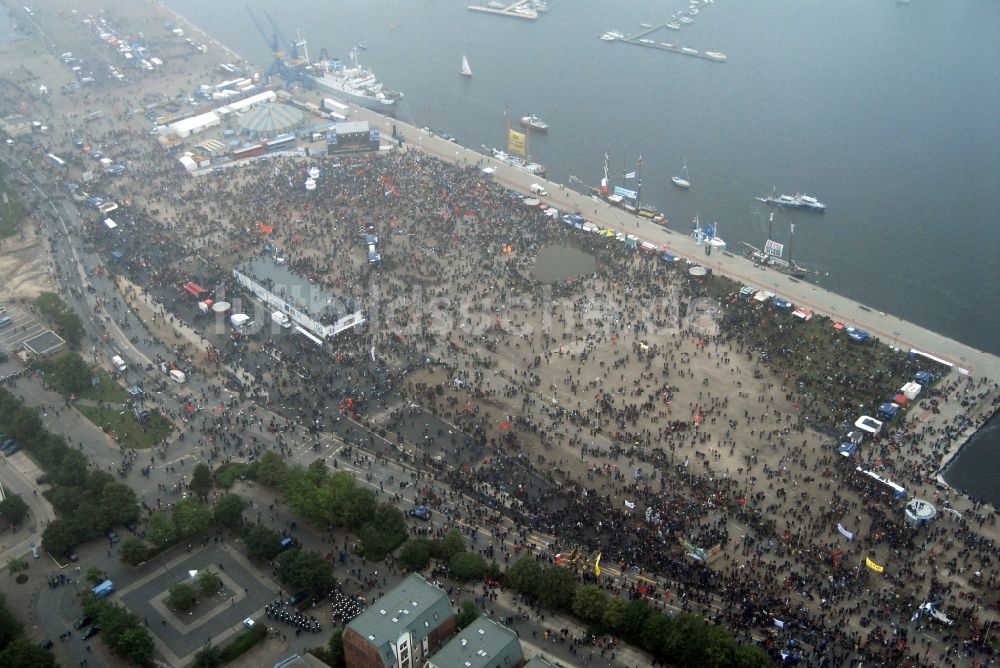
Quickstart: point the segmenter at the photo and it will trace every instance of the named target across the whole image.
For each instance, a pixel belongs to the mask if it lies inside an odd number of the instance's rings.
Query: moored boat
[[[521,117],[520,122],[522,126],[530,128],[533,130],[541,132],[546,132],[550,125],[535,114],[531,114]]]
[[[763,196],[759,196],[755,198],[759,201],[770,205],[788,208],[804,208],[819,212],[825,211],[826,205],[820,202],[814,197],[802,194],[797,194],[793,196],[783,194],[779,196],[773,193],[771,195]]]
[[[725,53],[714,51],[705,51],[704,54],[709,59],[719,62],[723,62],[727,61],[727,57]]]

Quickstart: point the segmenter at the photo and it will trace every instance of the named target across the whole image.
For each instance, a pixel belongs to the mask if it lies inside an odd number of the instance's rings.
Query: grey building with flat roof
[[[431,657],[428,663],[428,668],[520,668],[524,663],[523,649],[515,632],[485,616],[481,616],[460,632]]]
[[[411,574],[347,625],[343,638],[344,654],[347,668],[423,668],[427,659],[455,629],[453,609],[447,593],[418,574]]]

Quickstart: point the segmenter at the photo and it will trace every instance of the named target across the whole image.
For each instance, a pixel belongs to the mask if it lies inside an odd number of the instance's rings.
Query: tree
[[[98,504],[105,518],[108,527],[125,524],[138,518],[140,513],[137,497],[134,490],[126,484],[115,481],[104,485],[100,492]]]
[[[582,620],[591,624],[596,624],[601,622],[607,607],[608,597],[598,585],[592,584],[577,588],[573,599],[572,608],[574,614]]]
[[[567,609],[572,601],[576,586],[576,579],[574,573],[566,569],[558,566],[545,569],[538,584],[537,591],[540,603],[545,607],[554,611]]]
[[[477,580],[482,578],[486,570],[486,562],[484,558],[477,554],[466,552],[460,552],[453,555],[449,561],[449,567],[451,576],[458,580],[462,581]]]
[[[81,318],[68,307],[66,303],[55,293],[43,292],[36,300],[36,304],[42,313],[52,319],[56,328],[67,342],[74,347],[78,346],[85,332]]]
[[[518,592],[532,595],[536,594],[542,571],[541,567],[533,557],[526,555],[519,559],[507,569],[506,574],[507,583]]]
[[[23,627],[21,623],[14,614],[10,611],[6,605],[5,595],[0,591],[0,648],[6,647],[15,639],[22,635],[23,631]]]
[[[676,656],[673,651],[674,635],[673,621],[667,615],[657,612],[651,612],[646,619],[641,634],[641,644],[645,649],[661,659],[669,657],[672,659]],[[700,663],[682,665],[701,665]]]
[[[59,460],[52,471],[53,484],[67,486],[82,486],[88,478],[88,462],[86,456],[79,450],[64,448]]]
[[[176,529],[178,538],[183,538],[202,533],[210,527],[212,519],[212,511],[207,505],[193,498],[187,498],[175,504],[173,512],[173,519]]]
[[[49,380],[54,388],[65,394],[79,393],[91,386],[91,380],[94,374],[90,367],[80,355],[74,352],[69,352],[58,358],[53,365],[52,376]]]
[[[449,559],[456,553],[465,551],[466,547],[466,542],[461,532],[457,529],[450,529],[443,539],[436,541],[436,551],[435,556],[441,559]]]
[[[12,575],[29,568],[29,562],[24,558],[13,557],[15,558],[9,558],[7,563],[8,571]]]
[[[328,651],[329,665],[335,668],[346,668],[346,664],[344,655],[343,640],[343,631],[337,628],[332,634],[328,643]]]
[[[2,501],[0,501],[0,516],[3,516],[12,525],[16,527],[24,520],[28,513],[29,507],[20,494],[10,494]]]
[[[222,664],[221,651],[217,646],[207,644],[195,653],[194,662],[193,664],[194,668],[215,668]]]
[[[261,457],[258,461],[256,471],[256,479],[261,483],[269,487],[276,488],[280,485],[288,469],[288,466],[282,457],[275,452],[268,450]]]
[[[5,648],[0,654],[0,666],[7,668],[54,668],[56,665],[54,657],[48,650],[44,649],[22,637],[18,637]]]
[[[282,548],[280,544],[281,538],[277,532],[259,523],[245,524],[241,535],[247,547],[248,555],[252,558],[264,561],[272,559],[280,553]]]
[[[623,615],[621,625],[621,632],[629,641],[638,644],[640,639],[647,619],[652,612],[652,608],[644,601],[639,599],[628,602]]]
[[[601,622],[608,631],[614,633],[620,633],[627,604],[623,599],[613,596],[608,599]]]
[[[212,488],[212,474],[208,467],[202,463],[198,463],[195,467],[192,473],[191,479],[189,483],[189,488],[200,497],[206,497]]]
[[[461,604],[459,613],[455,617],[455,623],[456,631],[460,631],[468,626],[478,618],[481,614],[480,609],[471,601],[466,600]]]
[[[120,548],[120,558],[125,563],[134,566],[141,564],[149,557],[149,549],[145,543],[140,539],[134,536],[128,536],[122,542]]]
[[[57,517],[47,525],[42,535],[42,544],[45,550],[53,555],[62,555],[77,544],[77,535],[71,526],[65,521]]]
[[[181,582],[171,586],[168,591],[168,604],[174,609],[183,612],[191,610],[197,603],[197,597],[195,588],[189,582]]]
[[[217,593],[222,587],[222,581],[218,574],[206,569],[201,571],[197,576],[197,581],[198,587],[203,597],[209,597]]]
[[[317,552],[298,549],[292,549],[285,552],[279,559],[279,576],[284,582],[292,587],[320,591],[326,591],[336,586],[336,579],[333,572],[333,564]]]
[[[388,503],[382,503],[377,506],[372,520],[364,525],[359,533],[362,543],[362,553],[365,558],[376,560],[382,559],[405,541],[407,536],[407,529],[405,517],[401,511],[393,505]]]
[[[149,632],[144,626],[134,625],[122,633],[115,642],[115,648],[118,654],[126,658],[134,665],[142,666],[147,665],[152,661],[155,645],[153,639]]]
[[[214,515],[215,521],[230,528],[236,528],[242,523],[243,517],[243,512],[246,506],[245,500],[237,494],[226,494],[217,501],[214,510]]]
[[[175,525],[173,519],[166,513],[161,511],[157,511],[150,514],[148,524],[147,536],[150,542],[158,548],[162,548],[175,542],[177,535]]]
[[[96,566],[90,566],[85,575],[85,580],[93,586],[98,585],[106,579],[104,571]]]
[[[424,569],[428,566],[432,552],[432,543],[425,539],[407,540],[400,551],[398,558],[399,563],[410,571],[420,571]]]

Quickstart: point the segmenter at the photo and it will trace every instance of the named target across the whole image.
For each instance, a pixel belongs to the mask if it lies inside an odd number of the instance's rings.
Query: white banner
[[[843,527],[842,524],[838,523],[837,528],[840,533],[849,540],[853,540],[854,534],[850,531]]]
[[[630,501],[626,499],[624,502],[625,507],[631,510],[631,509],[635,509],[636,505],[635,503]]]

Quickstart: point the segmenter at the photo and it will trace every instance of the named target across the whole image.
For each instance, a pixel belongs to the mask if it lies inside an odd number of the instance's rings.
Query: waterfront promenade
[[[389,134],[394,126],[404,135],[409,150],[417,148],[449,161],[471,163],[482,161],[482,165],[497,169],[493,176],[498,182],[527,194],[532,183],[544,184],[551,195],[539,199],[563,211],[578,211],[596,225],[633,234],[658,246],[666,244],[673,255],[695,262],[749,286],[774,292],[800,306],[828,316],[839,322],[867,330],[886,344],[929,353],[967,371],[974,377],[1000,378],[1000,357],[971,347],[888,313],[878,311],[804,280],[794,280],[770,270],[756,268],[750,261],[735,253],[729,254],[717,250],[707,257],[689,233],[691,222],[670,219],[670,211],[663,211],[671,222],[665,227],[634,215],[559,184],[529,174],[476,151],[438,137],[398,120],[390,119],[352,104],[355,117],[365,119]],[[919,298],[919,290],[910,286],[915,298]]]

